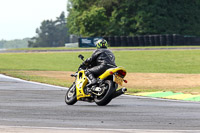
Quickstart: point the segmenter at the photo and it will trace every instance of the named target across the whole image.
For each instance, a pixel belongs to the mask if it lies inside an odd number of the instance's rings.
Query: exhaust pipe
[[[127,88],[123,87],[122,90],[123,94],[124,93],[127,91]]]
[[[127,91],[127,88],[124,87],[120,89],[113,94],[112,98],[115,98],[123,94]]]

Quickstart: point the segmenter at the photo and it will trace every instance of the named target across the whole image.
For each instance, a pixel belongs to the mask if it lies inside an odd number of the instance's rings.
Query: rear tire
[[[105,86],[105,92],[100,96],[95,96],[94,100],[96,104],[100,106],[104,106],[108,104],[112,99],[112,95],[115,90],[114,91],[113,81],[109,80],[107,80],[103,83]]]
[[[65,96],[65,100],[66,104],[71,105],[75,104],[77,102],[76,91],[76,86],[74,82],[73,84],[67,91]]]

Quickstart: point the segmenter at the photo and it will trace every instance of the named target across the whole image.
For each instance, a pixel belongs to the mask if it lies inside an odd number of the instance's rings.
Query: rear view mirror
[[[84,56],[80,54],[78,57],[79,58],[84,61]]]

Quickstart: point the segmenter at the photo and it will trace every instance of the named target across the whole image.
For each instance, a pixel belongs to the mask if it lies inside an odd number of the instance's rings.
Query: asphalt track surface
[[[181,132],[200,132],[200,103],[157,99],[145,98],[147,97],[130,96],[124,95],[112,100],[110,104],[102,107],[95,104],[96,103],[78,102],[74,106],[65,105],[64,98],[66,92],[66,88],[59,87],[37,83],[24,81],[19,79],[11,78],[0,74],[0,132],[5,131],[5,133],[15,131],[19,130],[18,127],[23,127],[31,132],[31,128],[36,128],[41,130],[45,129],[52,130],[58,129],[62,131],[64,129],[72,131],[76,130],[84,132],[113,132],[141,132],[150,131],[154,132],[158,131]],[[12,127],[11,131],[4,129],[4,127]]]

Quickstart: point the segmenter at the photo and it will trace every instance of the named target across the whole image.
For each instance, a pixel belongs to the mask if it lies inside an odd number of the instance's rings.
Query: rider
[[[101,39],[96,42],[96,44],[97,50],[95,50],[91,57],[87,59],[83,62],[86,65],[91,64],[92,66],[91,68],[87,69],[85,73],[89,80],[89,84],[86,86],[89,86],[94,85],[97,81],[98,80],[94,77],[97,77],[102,74],[108,69],[111,68],[116,67],[115,61],[115,57],[113,53],[109,50],[107,49],[108,45],[107,41],[105,39]]]

